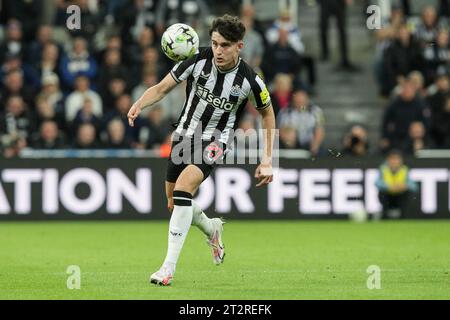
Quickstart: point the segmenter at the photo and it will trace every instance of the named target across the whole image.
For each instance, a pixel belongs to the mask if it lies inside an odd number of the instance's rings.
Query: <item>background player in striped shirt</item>
[[[223,221],[217,218],[211,219],[196,205],[192,198],[201,184],[225,155],[235,129],[249,98],[254,98],[255,105],[262,117],[263,129],[265,129],[263,158],[255,173],[255,178],[259,180],[257,187],[269,184],[273,180],[272,167],[272,153],[275,130],[275,118],[268,91],[263,81],[238,55],[244,44],[245,27],[237,17],[226,15],[214,20],[210,30],[211,48],[201,48],[197,54],[190,58],[177,64],[161,82],[145,91],[129,110],[128,117],[130,126],[134,126],[134,121],[143,109],[153,105],[159,101],[180,82],[187,81],[186,98],[173,139],[172,151],[168,164],[166,183],[166,192],[169,209],[172,213],[169,226],[168,247],[166,258],[160,270],[151,275],[150,282],[166,286],[171,284],[180,252],[191,224],[198,226],[207,236],[215,264],[222,264],[225,252],[222,241]],[[194,161],[200,151],[200,162]],[[196,143],[197,133],[200,143]],[[183,157],[182,163],[176,161]]]

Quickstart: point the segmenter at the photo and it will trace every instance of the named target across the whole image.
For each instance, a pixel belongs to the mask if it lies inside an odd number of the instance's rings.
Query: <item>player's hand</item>
[[[266,185],[273,181],[273,171],[272,166],[271,164],[261,163],[257,168],[255,172],[255,178],[259,180],[259,182],[256,186],[256,187],[260,187],[261,186]]]
[[[127,115],[129,124],[132,128],[134,125],[134,120],[138,117],[142,110],[140,101],[139,100],[135,102],[130,109]]]

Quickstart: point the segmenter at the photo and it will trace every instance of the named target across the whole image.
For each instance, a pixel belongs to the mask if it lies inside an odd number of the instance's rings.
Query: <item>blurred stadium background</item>
[[[149,297],[154,298],[306,298],[307,294],[298,292],[295,285],[272,295],[269,286],[279,287],[279,283],[260,284],[257,275],[266,276],[262,269],[253,274],[245,260],[258,261],[257,251],[249,258],[246,250],[236,251],[245,228],[257,228],[260,240],[270,233],[274,239],[288,227],[281,222],[257,222],[252,226],[236,221],[229,225],[229,241],[242,261],[231,260],[229,265],[243,271],[242,285],[234,290],[205,294],[200,285],[194,286],[191,296],[181,290],[162,296],[139,289],[139,279],[149,271],[144,242],[157,243],[155,251],[164,252],[166,224],[152,221],[142,226],[133,223],[118,225],[11,223],[6,220],[59,220],[168,219],[163,187],[166,159],[170,150],[170,135],[182,107],[184,88],[180,85],[164,100],[141,117],[133,129],[127,125],[126,114],[130,106],[146,88],[157,83],[174,65],[160,50],[160,37],[167,26],[177,22],[187,23],[197,29],[202,47],[208,45],[208,26],[214,17],[227,13],[241,16],[248,30],[243,57],[266,79],[275,109],[280,136],[280,166],[275,182],[266,190],[255,190],[252,180],[253,165],[222,166],[202,185],[197,200],[209,215],[235,219],[354,219],[364,221],[382,211],[376,183],[379,167],[391,149],[401,150],[418,189],[411,197],[403,218],[422,219],[402,225],[378,224],[355,231],[354,226],[333,222],[305,225],[291,224],[291,234],[307,234],[317,227],[316,244],[325,239],[323,247],[308,247],[302,255],[306,263],[287,261],[276,270],[297,267],[303,282],[316,279],[319,287],[310,286],[311,297],[382,298],[387,296],[370,296],[365,290],[365,268],[371,263],[358,248],[356,262],[363,275],[347,276],[349,259],[344,252],[334,252],[336,260],[314,260],[318,251],[329,252],[335,237],[350,247],[358,243],[377,250],[378,258],[391,268],[392,279],[405,284],[387,298],[448,297],[448,268],[444,243],[448,243],[448,221],[440,220],[427,225],[426,219],[450,217],[449,189],[450,149],[450,54],[449,37],[450,0],[328,0],[254,0],[103,0],[55,1],[2,0],[0,4],[0,218],[0,241],[17,244],[1,251],[0,266],[15,282],[0,278],[0,297],[14,298],[31,297],[59,298],[68,296],[54,284],[67,276],[54,264],[89,263],[104,241],[114,245],[117,250],[128,250],[121,241],[141,244],[127,255],[136,272],[124,276],[136,294],[119,296],[123,283],[116,279],[108,295],[103,292],[90,292],[85,298]],[[44,256],[42,248],[58,245],[69,249],[75,242],[87,249],[73,263],[61,252],[53,250],[45,268],[17,257],[19,253],[37,261]],[[126,261],[116,261],[95,281],[108,259],[108,250],[91,270],[90,283],[101,286],[109,281],[108,272],[120,272],[115,263],[126,269]],[[321,18],[327,9],[343,17],[347,50],[334,16],[329,22],[329,51],[325,50],[321,37]],[[57,277],[47,291],[34,291],[26,286],[31,281],[43,285],[30,268]],[[239,126],[244,130],[260,128],[259,116],[250,103]],[[374,4],[380,7],[381,30],[369,30],[367,7]],[[66,12],[70,4],[81,8],[81,28],[70,30],[66,24],[74,11]],[[325,273],[334,268],[338,275],[330,290],[320,272],[306,276],[315,266]],[[199,260],[194,259],[185,272],[180,271],[181,283],[195,281],[187,271],[204,269],[192,266]],[[286,243],[309,242],[305,236],[274,244],[279,249]],[[404,281],[420,273],[423,277],[412,289]],[[83,236],[64,243],[62,230],[75,237],[76,231]],[[403,237],[417,239],[406,251],[402,245]],[[298,250],[292,246],[282,252],[294,260]],[[348,280],[342,296],[337,286],[339,278]],[[393,250],[382,259],[382,251],[394,243]],[[352,281],[360,281],[364,288],[356,292]],[[408,275],[402,273],[411,263],[415,265]],[[159,261],[161,257],[152,251],[151,260]],[[245,290],[250,280],[255,294]],[[297,283],[293,270],[288,282]],[[187,248],[186,257],[198,251]],[[428,264],[415,263],[421,256]],[[20,272],[28,273],[29,278],[21,278]],[[268,249],[275,257],[278,250]],[[118,237],[105,237],[109,233]]]

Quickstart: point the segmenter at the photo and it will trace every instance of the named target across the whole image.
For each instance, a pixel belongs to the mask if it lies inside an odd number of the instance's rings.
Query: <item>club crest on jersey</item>
[[[198,84],[197,83],[197,87],[195,93],[198,97],[202,99],[214,107],[222,109],[226,111],[232,111],[235,105],[234,104],[229,102],[226,98],[214,96],[210,91],[210,90]]]
[[[239,97],[241,92],[241,89],[239,85],[236,85],[232,87],[230,91],[230,95],[233,96]]]

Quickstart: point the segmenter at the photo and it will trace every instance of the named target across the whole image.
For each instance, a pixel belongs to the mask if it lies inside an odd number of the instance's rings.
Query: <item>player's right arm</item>
[[[155,85],[146,90],[140,98],[133,104],[128,113],[127,118],[128,116],[129,125],[133,127],[134,125],[134,120],[138,117],[142,110],[153,105],[165,97],[177,84],[172,75],[168,74],[165,78]]]

